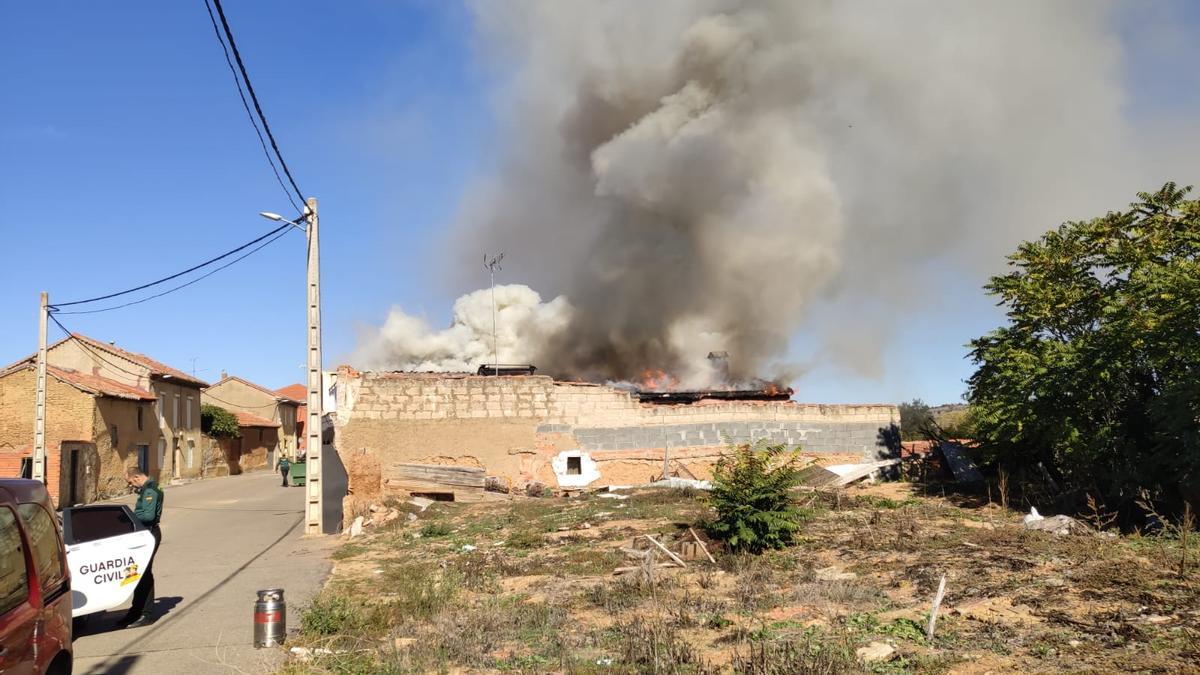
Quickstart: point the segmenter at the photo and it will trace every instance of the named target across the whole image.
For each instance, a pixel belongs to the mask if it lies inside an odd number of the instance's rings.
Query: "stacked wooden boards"
[[[384,486],[387,491],[401,491],[411,494],[451,494],[455,501],[472,501],[484,498],[485,471],[481,468],[460,466],[402,463],[395,463],[389,466],[385,474]]]

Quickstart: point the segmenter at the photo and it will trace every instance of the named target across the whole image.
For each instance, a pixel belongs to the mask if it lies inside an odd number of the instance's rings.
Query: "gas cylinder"
[[[254,646],[258,648],[271,647],[283,644],[286,634],[286,606],[283,589],[275,589],[257,590],[257,598],[254,604]]]

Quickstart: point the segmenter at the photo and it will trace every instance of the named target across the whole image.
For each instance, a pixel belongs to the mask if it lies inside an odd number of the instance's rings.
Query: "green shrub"
[[[760,442],[752,446],[746,445],[731,447],[732,454],[722,458],[716,465],[709,500],[717,513],[715,520],[706,527],[710,535],[725,541],[732,551],[758,553],[771,548],[781,548],[791,543],[800,526],[801,513],[794,503],[791,492],[799,483],[798,456],[783,445],[771,445]]]
[[[236,418],[233,414],[221,407],[210,404],[201,404],[201,429],[204,434],[215,437],[235,438],[240,436],[240,429]]]
[[[420,536],[427,538],[434,538],[447,536],[452,533],[452,529],[449,525],[442,523],[427,523],[420,531]]]

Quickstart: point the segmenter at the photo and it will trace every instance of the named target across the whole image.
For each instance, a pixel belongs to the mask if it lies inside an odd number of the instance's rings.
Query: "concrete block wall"
[[[764,439],[820,455],[873,459],[881,453],[879,431],[899,422],[897,407],[890,405],[822,405],[791,402],[723,401],[708,400],[692,404],[663,405],[640,402],[627,391],[608,386],[555,381],[545,376],[490,377],[456,374],[359,373],[343,367],[338,376],[337,441],[341,452],[378,454],[385,478],[390,461],[478,464],[516,481],[537,479],[553,485],[556,479],[549,467],[550,459],[562,452],[581,451],[597,462],[604,482],[625,482],[648,473],[647,466],[661,465],[664,449],[673,459],[694,461],[699,472],[705,474],[729,442],[742,443]]]

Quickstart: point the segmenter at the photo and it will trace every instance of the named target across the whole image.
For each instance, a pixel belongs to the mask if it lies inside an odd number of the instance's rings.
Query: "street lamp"
[[[307,241],[307,293],[306,312],[308,321],[307,340],[307,418],[305,422],[306,444],[306,483],[305,534],[322,534],[324,528],[323,501],[322,441],[323,401],[320,290],[317,200],[309,197],[302,215],[307,227],[275,213],[261,211],[260,216],[273,221],[287,223],[305,232]]]
[[[269,220],[287,223],[303,231],[307,230],[305,227],[291,220],[289,220],[278,214],[270,212],[260,212],[259,215]]]

